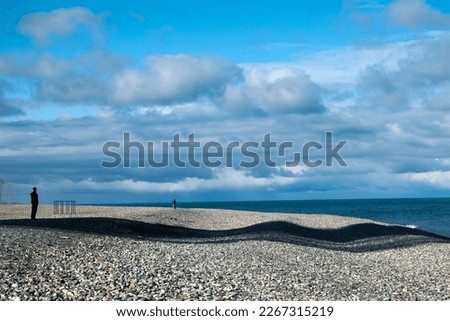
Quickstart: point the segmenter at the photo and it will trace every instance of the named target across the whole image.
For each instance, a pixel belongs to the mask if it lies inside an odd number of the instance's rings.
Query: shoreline
[[[176,222],[173,218],[168,218],[173,214],[188,215],[197,214],[197,220],[183,221],[183,216],[179,216],[179,224],[185,227],[202,228],[211,229],[244,227],[252,223],[256,223],[273,220],[282,221],[286,221],[308,227],[328,229],[337,228],[352,224],[370,223],[385,226],[395,226],[415,231],[439,238],[450,240],[450,237],[421,229],[421,228],[414,225],[390,223],[381,220],[337,214],[294,213],[278,212],[266,212],[246,210],[207,208],[186,208],[180,207],[173,211],[171,207],[161,207],[153,206],[149,207],[137,206],[82,205],[76,205],[77,211],[75,214],[53,214],[53,205],[45,204],[39,206],[37,219],[45,219],[79,217],[106,217],[127,218],[148,223],[169,224]],[[29,219],[30,205],[26,204],[0,204],[0,220],[5,219]],[[208,220],[213,220],[214,224],[207,224]],[[226,213],[226,218],[220,215]],[[243,216],[246,220],[240,220]]]
[[[188,209],[212,209],[223,210],[228,209],[246,212],[253,211],[266,213],[309,214],[313,215],[326,214],[367,219],[421,230],[450,238],[450,218],[448,214],[450,210],[450,198],[403,198],[381,199],[339,199],[317,200],[261,201],[238,201],[216,202],[212,201],[202,202],[182,202],[181,208]],[[150,203],[141,203],[95,204],[77,204],[83,206],[114,207],[150,207],[167,208],[171,207],[169,202]]]
[[[0,300],[289,300],[450,300],[450,287],[447,280],[450,270],[450,240],[422,231],[369,220],[331,215],[310,215],[235,211],[231,210],[77,206],[77,214],[54,216],[52,205],[42,205],[38,211],[37,220],[28,219],[30,207],[26,205],[0,205]]]

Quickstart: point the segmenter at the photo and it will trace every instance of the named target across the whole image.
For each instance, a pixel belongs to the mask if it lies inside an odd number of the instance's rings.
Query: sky
[[[0,3],[0,176],[6,183],[2,201],[28,203],[32,187],[37,186],[41,204],[63,199],[86,203],[172,202],[215,201],[417,197],[447,197],[450,193],[450,26],[450,3],[446,1],[405,0],[255,1],[60,1],[8,1]],[[162,161],[165,142],[168,147],[168,166],[152,166],[148,155]],[[199,147],[172,149],[176,137],[185,144],[191,136]],[[214,154],[220,146],[226,150],[230,143],[239,146],[229,153]],[[296,154],[300,161],[291,166]],[[177,156],[186,166],[174,161]],[[128,150],[128,167],[124,161]]]

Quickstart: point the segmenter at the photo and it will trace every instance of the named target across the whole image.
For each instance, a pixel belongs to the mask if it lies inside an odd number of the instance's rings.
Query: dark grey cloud
[[[0,117],[15,116],[23,115],[24,113],[22,109],[18,106],[15,106],[15,104],[14,99],[7,99],[5,96],[5,92],[15,92],[18,90],[8,81],[2,81],[0,77]]]
[[[20,115],[24,115],[24,112],[20,108],[8,105],[0,96],[0,117],[15,116]]]

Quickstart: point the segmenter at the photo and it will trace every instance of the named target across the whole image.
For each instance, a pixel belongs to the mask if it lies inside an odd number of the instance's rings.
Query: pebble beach
[[[414,229],[362,219],[332,215],[312,215],[250,212],[207,209],[78,206],[76,215],[53,214],[53,205],[40,205],[36,221],[29,218],[30,206],[0,204],[0,300],[211,300],[431,300],[435,301],[450,300],[450,239]]]

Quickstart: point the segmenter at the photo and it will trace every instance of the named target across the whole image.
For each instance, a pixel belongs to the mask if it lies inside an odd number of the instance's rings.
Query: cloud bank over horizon
[[[323,13],[330,21],[322,21],[322,27],[336,32],[325,36],[282,5],[274,7],[285,19],[272,17],[270,28],[263,24],[264,10],[256,11],[254,25],[250,26],[236,18],[236,25],[221,17],[218,8],[189,8],[192,14],[180,22],[176,8],[138,6],[121,11],[114,1],[108,9],[94,2],[89,8],[76,5],[60,8],[55,1],[41,7],[12,6],[5,9],[9,17],[2,24],[0,55],[0,177],[15,185],[15,201],[28,202],[28,189],[38,185],[45,203],[67,196],[85,203],[167,201],[175,196],[181,200],[216,200],[447,196],[449,192],[450,153],[446,147],[450,142],[450,71],[446,60],[450,51],[449,9],[442,4],[400,0],[396,1],[345,1]],[[341,152],[348,166],[321,166],[314,168],[257,165],[253,168],[239,167],[239,160],[248,160],[248,155],[237,155],[232,167],[191,167],[137,168],[137,151],[132,150],[132,167],[102,168],[102,146],[109,141],[121,141],[124,133],[130,133],[133,140],[143,143],[153,142],[157,154],[161,152],[161,141],[170,141],[177,132],[185,141],[192,132],[203,144],[212,141],[225,145],[232,141],[261,143],[268,132],[278,144],[292,142],[286,153],[302,152],[302,146],[309,141],[325,143],[325,132],[333,132],[334,141],[347,140]],[[217,19],[202,22],[202,10],[211,10]],[[299,12],[326,10],[298,3]],[[224,17],[236,9],[233,1],[224,11]],[[155,10],[161,13],[160,21],[152,15]],[[240,16],[248,14],[243,6]],[[312,157],[321,157],[319,149]]]

